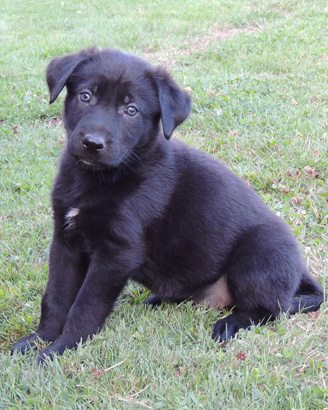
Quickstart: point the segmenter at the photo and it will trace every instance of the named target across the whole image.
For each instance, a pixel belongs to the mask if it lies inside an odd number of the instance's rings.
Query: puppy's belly
[[[218,308],[227,307],[232,307],[234,304],[234,299],[231,293],[228,288],[226,275],[224,275],[213,284],[201,290],[198,294],[194,295],[193,300],[197,303],[202,303],[212,307]]]

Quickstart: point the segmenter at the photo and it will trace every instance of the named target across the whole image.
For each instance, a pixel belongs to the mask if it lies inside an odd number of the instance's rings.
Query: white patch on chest
[[[80,210],[81,209],[75,208],[70,208],[65,217],[65,230],[73,230],[76,226],[76,221],[75,219],[78,214],[79,214]]]

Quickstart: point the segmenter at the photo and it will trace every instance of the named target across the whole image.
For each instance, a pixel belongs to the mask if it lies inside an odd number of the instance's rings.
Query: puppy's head
[[[66,85],[67,91],[64,110],[64,118],[68,136],[68,151],[83,164],[93,169],[113,168],[129,162],[132,158],[136,158],[141,150],[150,144],[158,136],[159,122],[161,121],[165,137],[169,138],[176,127],[188,117],[191,107],[191,100],[187,92],[178,86],[166,71],[160,67],[156,67],[136,56],[113,49],[100,50],[95,48],[53,59],[47,69],[47,80],[50,92],[50,103],[55,101]]]

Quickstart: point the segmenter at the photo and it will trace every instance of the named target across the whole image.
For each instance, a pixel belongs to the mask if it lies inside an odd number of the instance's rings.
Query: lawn
[[[326,303],[317,313],[296,315],[289,319],[283,316],[273,324],[239,333],[238,337],[222,347],[210,339],[213,324],[222,312],[186,303],[176,306],[165,304],[154,311],[141,305],[149,291],[130,282],[102,331],[92,340],[43,367],[37,365],[34,355],[11,357],[9,351],[13,342],[36,328],[40,312],[40,302],[47,278],[49,244],[51,237],[52,219],[49,195],[65,136],[61,118],[63,95],[49,107],[44,72],[52,57],[93,45],[120,48],[142,56],[156,64],[164,64],[181,85],[191,89],[193,100],[193,114],[173,135],[224,161],[254,187],[272,209],[288,222],[298,239],[312,274],[328,289],[328,6],[326,0],[199,0],[138,0],[35,1],[1,0],[0,29],[0,188],[0,409],[129,409],[328,410],[328,308]]]

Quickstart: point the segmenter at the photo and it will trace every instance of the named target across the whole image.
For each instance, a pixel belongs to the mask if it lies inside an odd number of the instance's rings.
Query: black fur
[[[289,227],[270,210],[250,187],[220,162],[176,140],[168,140],[176,127],[185,120],[191,110],[191,99],[162,68],[156,67],[137,57],[117,50],[93,48],[52,60],[46,70],[52,104],[66,85],[67,91],[64,112],[68,141],[61,158],[60,168],[52,193],[54,217],[54,231],[50,254],[48,283],[42,300],[40,324],[35,333],[17,342],[12,349],[26,351],[33,347],[37,336],[53,343],[39,353],[41,360],[72,347],[100,329],[128,279],[136,280],[150,289],[156,295],[147,301],[156,305],[162,300],[180,301],[187,299],[217,305],[236,306],[232,314],[216,323],[213,333],[214,339],[227,340],[241,328],[273,320],[281,312],[309,311],[318,309],[324,297],[320,284],[309,275],[297,243]]]

